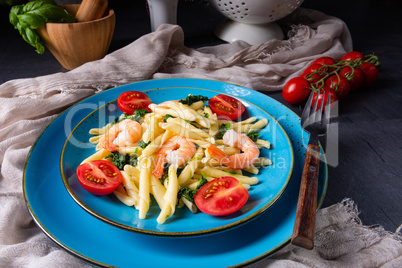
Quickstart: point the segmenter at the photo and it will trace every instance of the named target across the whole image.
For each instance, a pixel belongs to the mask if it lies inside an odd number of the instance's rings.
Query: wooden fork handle
[[[314,249],[314,242],[315,220],[317,204],[317,193],[319,169],[319,158],[320,150],[318,146],[316,145],[309,144],[306,151],[305,160],[301,182],[297,207],[295,223],[291,243],[300,247],[308,249]]]

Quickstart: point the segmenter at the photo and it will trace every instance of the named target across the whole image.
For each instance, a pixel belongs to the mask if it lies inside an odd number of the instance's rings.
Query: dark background
[[[340,202],[345,198],[351,198],[358,205],[362,222],[366,225],[380,224],[393,233],[402,222],[402,200],[401,196],[402,182],[402,73],[401,69],[402,47],[402,1],[398,0],[365,1],[361,0],[340,0],[334,1],[306,0],[301,7],[315,9],[344,20],[352,35],[354,50],[377,55],[381,61],[380,76],[375,85],[366,90],[360,90],[341,102],[339,108],[339,166],[329,168],[329,182],[327,194],[323,204],[324,207]],[[38,55],[33,48],[23,41],[19,34],[8,21],[9,7],[0,6],[0,84],[13,79],[34,77],[59,72],[66,72],[47,49],[44,55]],[[214,29],[225,18],[206,2],[200,1],[183,1],[179,2],[177,22],[183,29],[185,34],[185,45],[194,48],[223,43],[214,34]],[[116,27],[109,53],[134,41],[141,36],[150,32],[150,22],[146,7],[145,0],[123,1],[109,1],[109,6],[116,11]],[[300,115],[302,108],[286,104],[280,92],[267,93],[267,95],[283,103]],[[78,1],[63,1],[67,3],[73,3]]]

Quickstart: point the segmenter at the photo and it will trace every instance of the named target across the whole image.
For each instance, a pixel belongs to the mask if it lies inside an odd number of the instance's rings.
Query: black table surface
[[[338,126],[339,130],[339,165],[329,167],[329,180],[327,193],[323,205],[325,207],[341,201],[345,198],[351,198],[358,206],[363,225],[380,225],[393,233],[402,222],[402,156],[402,68],[398,65],[402,63],[402,1],[396,0],[375,1],[371,0],[347,0],[330,1],[306,0],[301,7],[315,9],[344,20],[352,35],[354,50],[377,55],[381,62],[379,79],[370,89],[358,91],[342,101],[339,106]],[[0,84],[13,79],[34,77],[59,72],[66,72],[47,49],[43,55],[38,55],[33,48],[23,41],[19,34],[8,21],[9,7],[0,6]],[[177,22],[182,28],[185,34],[185,45],[193,48],[224,43],[214,35],[214,29],[225,18],[206,2],[180,0],[178,9]],[[116,28],[109,52],[113,51],[127,45],[143,35],[150,32],[150,21],[144,0],[134,1],[109,1],[109,6],[116,11]],[[267,95],[283,103],[301,116],[301,107],[289,105],[284,100],[280,92],[267,93]],[[74,3],[74,1],[64,1],[68,3]]]

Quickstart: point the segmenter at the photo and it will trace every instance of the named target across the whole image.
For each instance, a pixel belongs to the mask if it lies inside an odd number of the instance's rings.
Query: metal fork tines
[[[318,99],[318,94],[319,93],[313,92],[310,95],[302,114],[301,121],[301,125],[303,129],[310,133],[311,136],[309,144],[317,141],[316,145],[318,145],[318,138],[315,140],[316,136],[322,135],[326,134],[329,124],[330,118],[330,93],[326,94],[322,93],[326,99],[323,97],[318,111],[317,109],[319,97]],[[317,96],[314,103],[313,111],[311,114],[311,109],[313,97],[316,93]],[[323,109],[324,111],[324,118],[322,119]]]
[[[298,246],[308,249],[314,249],[315,214],[317,206],[317,193],[319,169],[319,162],[320,150],[318,136],[326,134],[329,125],[330,117],[330,93],[322,93],[324,97],[323,97],[318,110],[318,93],[312,92],[307,102],[302,114],[301,123],[302,128],[310,133],[310,139],[306,151],[305,159],[301,181],[294,228],[291,243]],[[315,102],[312,109],[313,96],[316,94]]]

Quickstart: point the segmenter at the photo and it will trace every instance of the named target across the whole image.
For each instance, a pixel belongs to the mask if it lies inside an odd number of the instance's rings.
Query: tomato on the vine
[[[106,195],[112,193],[121,183],[123,179],[122,175],[119,169],[112,163],[108,161],[104,160],[95,160],[82,164],[76,168],[77,177],[79,182],[84,189],[93,194],[100,195]]]
[[[286,101],[291,104],[298,104],[306,100],[310,93],[311,93],[310,84],[307,80],[301,77],[294,77],[287,82],[284,87],[282,93],[283,96]]]
[[[153,102],[150,99],[145,93],[137,91],[128,91],[123,93],[118,97],[117,103],[120,110],[126,114],[130,115],[134,114],[135,110],[140,109],[144,109],[148,111],[149,112],[151,112],[151,109],[147,106]]]
[[[311,105],[311,106],[313,109],[317,99],[317,111],[318,110],[319,110],[324,98],[325,102],[326,101],[328,97],[328,93],[330,97],[330,105],[331,109],[335,104],[335,103],[338,99],[337,98],[336,92],[332,89],[325,86],[322,88],[321,88],[319,92],[313,92],[310,94],[314,94],[313,97]],[[325,111],[325,107],[326,103],[323,103],[323,111]]]
[[[212,111],[217,114],[218,117],[233,120],[235,120],[241,116],[245,110],[245,108],[243,104],[238,100],[232,97],[222,94],[220,94],[213,97],[209,100],[209,105]]]
[[[353,91],[359,88],[361,85],[363,81],[363,73],[360,69],[351,67],[352,66],[346,66],[340,70],[339,75],[346,78],[349,82],[350,86],[350,90]]]
[[[352,51],[347,53],[338,61],[331,57],[326,56],[320,57],[313,61],[303,72],[299,77],[290,79],[285,85],[282,93],[285,100],[291,104],[297,104],[302,102],[308,97],[309,93],[306,89],[315,92],[320,92],[317,97],[322,99],[324,92],[331,95],[331,103],[343,99],[351,92],[356,90],[361,87],[369,87],[377,80],[379,73],[378,67],[380,64],[378,57],[373,54],[365,55],[358,51]]]
[[[230,176],[225,176],[213,180],[202,186],[196,193],[194,197],[194,201],[197,207],[203,212],[210,215],[219,216],[223,216],[231,214],[237,211],[242,208],[247,201],[249,196],[248,190],[235,178]]]
[[[336,64],[335,58],[334,60],[333,58],[324,56],[319,58],[314,61],[313,60],[312,66],[313,64],[326,65],[332,65]]]
[[[357,51],[353,51],[351,52],[350,52],[344,55],[341,59],[341,61],[354,61],[358,59],[361,59],[363,62],[365,58],[363,54],[363,53]]]
[[[336,92],[337,98],[340,100],[346,97],[349,93],[351,89],[350,85],[348,81],[345,77],[336,75],[332,75],[325,80],[324,86],[326,86],[332,89]]]
[[[360,68],[361,71],[362,69],[363,75],[363,81],[361,85],[363,87],[368,87],[372,85],[377,79],[379,75],[379,72],[377,67],[373,64],[369,62],[363,62],[363,63]]]
[[[321,64],[312,64],[306,68],[302,74],[301,77],[307,80],[311,83],[315,83],[325,76],[326,72],[326,68]]]

